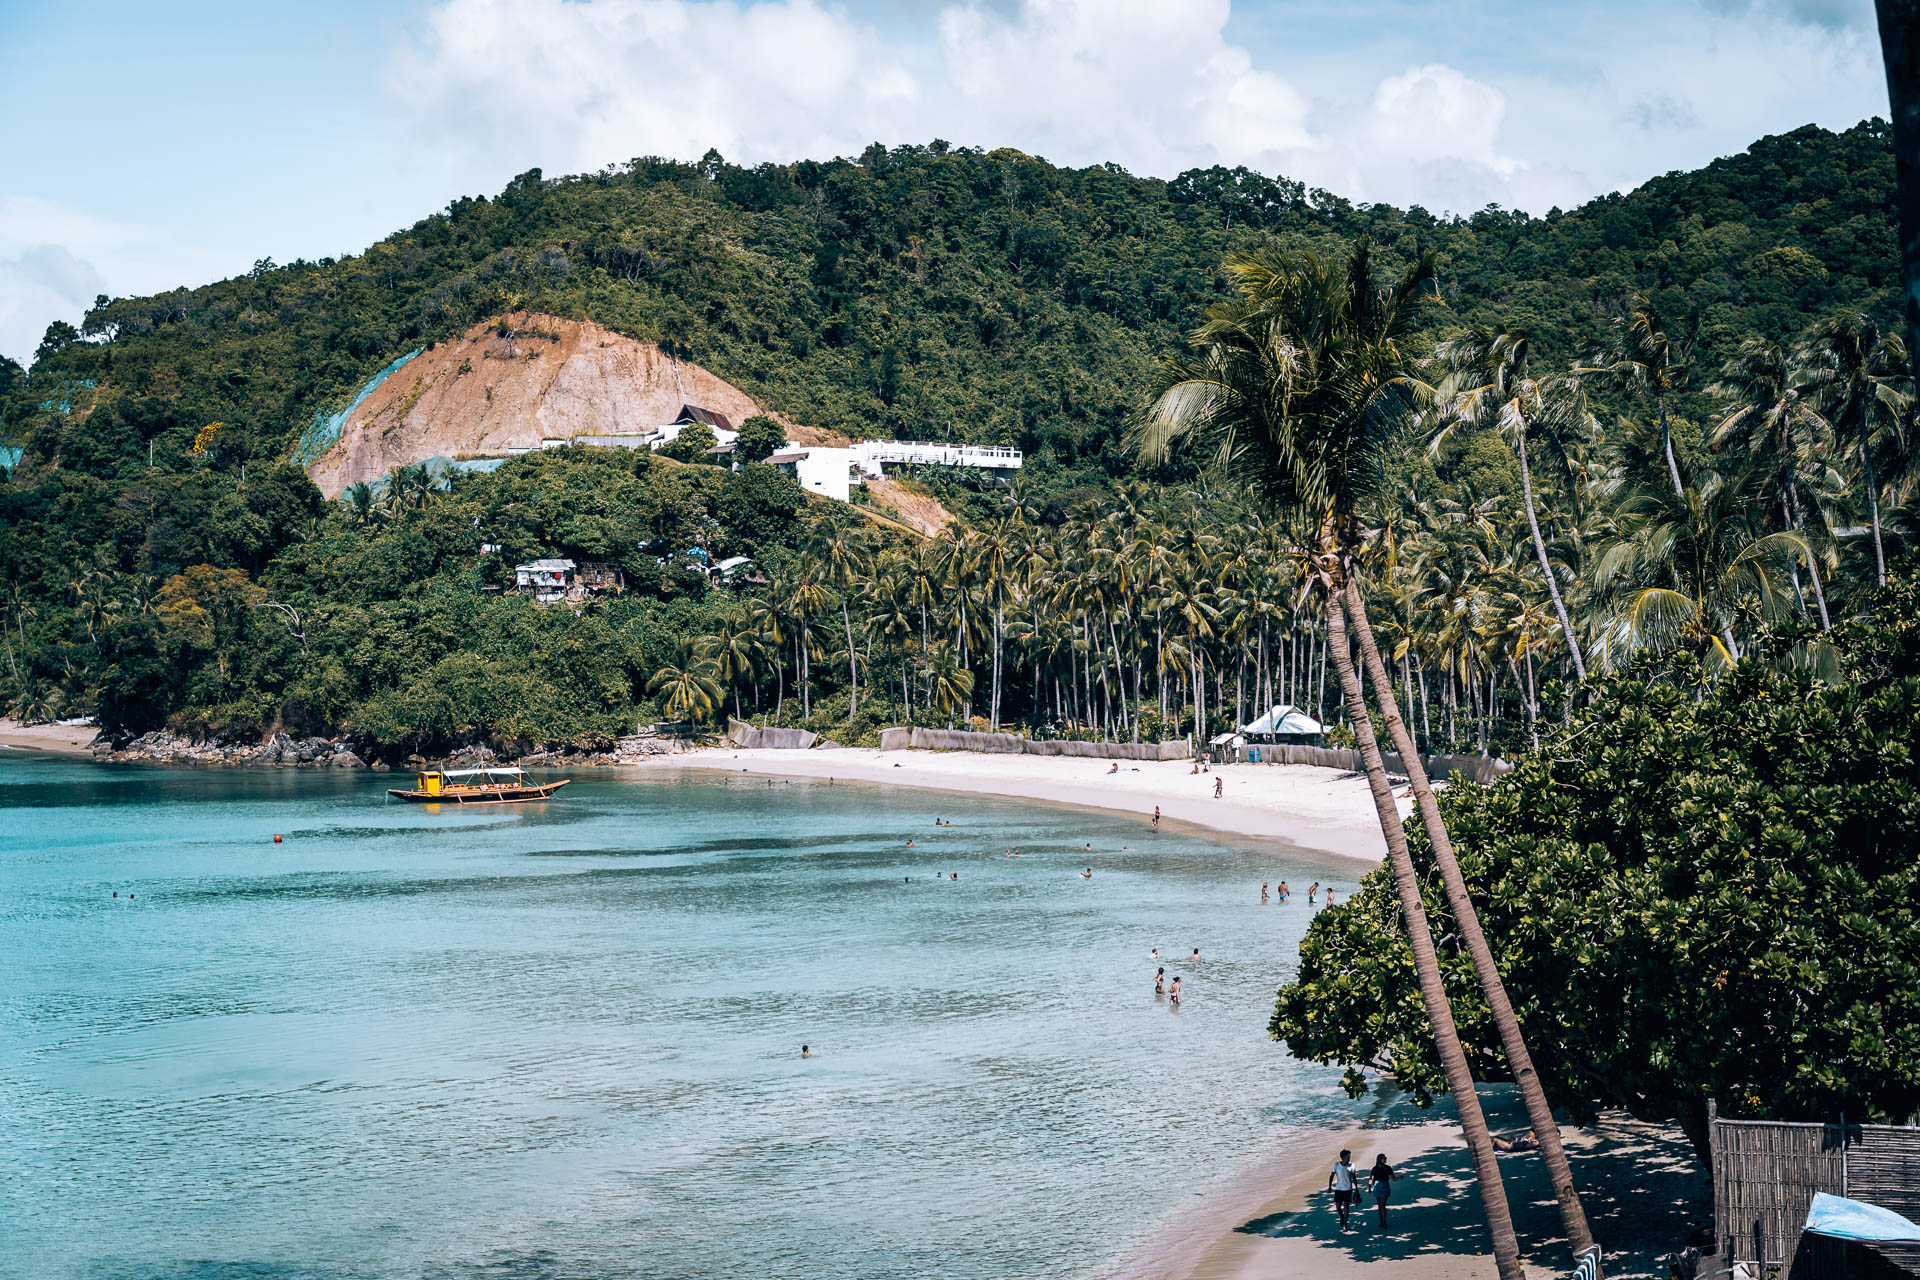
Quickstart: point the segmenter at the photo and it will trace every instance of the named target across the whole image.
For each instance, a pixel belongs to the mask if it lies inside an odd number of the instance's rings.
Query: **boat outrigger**
[[[571,780],[563,779],[549,783],[530,783],[523,770],[511,767],[484,767],[472,769],[419,772],[414,789],[389,789],[388,795],[418,803],[475,804],[495,804],[545,800]]]

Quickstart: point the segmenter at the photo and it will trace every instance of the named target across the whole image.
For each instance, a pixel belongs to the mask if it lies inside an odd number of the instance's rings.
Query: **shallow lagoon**
[[[1314,878],[1351,889],[1350,875],[1305,852],[1221,845],[1128,818],[965,797],[715,775],[582,776],[552,804],[485,813],[400,805],[375,775],[144,770],[14,758],[0,767],[0,1275],[43,1278],[821,1276],[1063,1277],[1089,1273],[1214,1180],[1290,1134],[1353,1116],[1330,1070],[1294,1062],[1264,1034],[1270,1002],[1309,918],[1303,889]],[[1152,947],[1182,959],[1186,1004],[1177,1014],[1151,995]],[[1260,882],[1293,883],[1294,902],[1259,904]]]

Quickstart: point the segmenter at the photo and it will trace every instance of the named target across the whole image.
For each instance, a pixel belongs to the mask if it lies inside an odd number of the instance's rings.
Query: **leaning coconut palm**
[[[1219,468],[1246,482],[1278,509],[1301,509],[1317,522],[1319,534],[1308,581],[1325,606],[1329,646],[1387,844],[1423,1000],[1470,1148],[1499,1274],[1506,1280],[1523,1276],[1513,1224],[1493,1146],[1444,986],[1417,877],[1351,652],[1344,604],[1360,537],[1354,514],[1360,497],[1380,479],[1379,445],[1417,388],[1402,344],[1435,263],[1429,252],[1387,287],[1375,283],[1368,242],[1356,241],[1343,267],[1268,249],[1229,258],[1224,268],[1236,294],[1212,308],[1191,339],[1192,353],[1166,363],[1160,395],[1135,429],[1135,444],[1149,460],[1159,461],[1183,438],[1200,443]],[[1389,685],[1376,679],[1376,693],[1390,706]]]
[[[1539,523],[1529,457],[1532,437],[1542,435],[1564,463],[1570,438],[1590,436],[1594,424],[1576,377],[1532,379],[1528,366],[1530,342],[1524,330],[1473,328],[1442,346],[1436,355],[1448,374],[1440,389],[1443,425],[1431,444],[1436,451],[1460,424],[1493,423],[1505,434],[1518,460],[1526,515],[1534,548],[1578,679],[1585,680],[1587,674],[1582,650],[1571,623]]]
[[[1885,586],[1885,567],[1878,477],[1873,457],[1878,452],[1912,463],[1907,430],[1913,397],[1907,350],[1897,335],[1885,334],[1865,315],[1847,312],[1819,324],[1799,350],[1806,386],[1821,402],[1838,435],[1855,443],[1862,469],[1862,484],[1868,503],[1875,555],[1877,585]]]
[[[1799,534],[1803,530],[1802,496],[1815,497],[1811,486],[1819,483],[1827,469],[1821,458],[1830,442],[1830,426],[1796,385],[1801,375],[1779,344],[1758,338],[1745,341],[1707,392],[1726,401],[1726,412],[1710,438],[1715,448],[1737,440],[1750,460],[1762,460],[1772,470],[1785,526]],[[1822,632],[1831,628],[1819,555],[1807,562]],[[1800,593],[1797,567],[1792,572],[1796,596]]]

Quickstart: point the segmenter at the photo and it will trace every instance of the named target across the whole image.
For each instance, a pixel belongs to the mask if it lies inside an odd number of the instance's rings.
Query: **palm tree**
[[[1750,460],[1765,460],[1773,471],[1786,527],[1799,533],[1803,526],[1799,500],[1810,471],[1825,469],[1815,461],[1828,445],[1829,425],[1795,384],[1804,379],[1778,344],[1758,338],[1746,340],[1724,367],[1721,378],[1707,389],[1727,402],[1727,410],[1711,437],[1716,447],[1738,439]],[[1807,562],[1822,631],[1830,631],[1830,621],[1818,556],[1810,556]],[[1793,579],[1798,596],[1797,567]]]
[[[1183,436],[1203,444],[1220,467],[1246,481],[1278,508],[1299,510],[1313,518],[1319,529],[1311,583],[1325,606],[1329,645],[1387,845],[1422,996],[1472,1156],[1499,1274],[1506,1280],[1523,1276],[1513,1224],[1491,1139],[1444,987],[1419,884],[1351,653],[1344,606],[1359,536],[1354,514],[1360,497],[1380,479],[1379,447],[1394,418],[1404,413],[1418,387],[1402,345],[1435,266],[1432,253],[1422,253],[1410,269],[1384,288],[1375,282],[1369,243],[1359,240],[1342,266],[1329,267],[1314,256],[1266,250],[1231,257],[1223,267],[1236,295],[1212,307],[1192,338],[1192,354],[1169,361],[1158,399],[1135,431],[1136,444],[1156,462]],[[1390,685],[1376,677],[1384,708],[1391,705]]]
[[[1660,445],[1675,495],[1683,496],[1684,487],[1673,450],[1666,398],[1685,384],[1688,371],[1684,364],[1676,362],[1674,347],[1665,323],[1649,299],[1638,295],[1631,299],[1626,314],[1614,322],[1619,341],[1616,349],[1600,357],[1594,366],[1575,369],[1578,374],[1603,374],[1625,389],[1651,396],[1657,408]]]
[[[344,508],[350,523],[355,527],[362,528],[370,526],[379,520],[381,509],[381,495],[373,484],[361,482],[350,486],[343,492],[339,500]]]
[[[1877,585],[1885,586],[1885,558],[1874,452],[1882,449],[1898,457],[1908,457],[1907,421],[1912,404],[1912,380],[1908,373],[1908,353],[1897,335],[1883,334],[1871,320],[1859,313],[1844,313],[1818,325],[1800,349],[1807,387],[1819,398],[1837,433],[1856,442],[1862,470],[1863,486],[1868,500],[1875,555]]]
[[[850,699],[848,723],[853,724],[858,711],[859,693],[857,661],[848,598],[865,565],[867,549],[858,528],[835,529],[819,543],[817,559],[823,568],[828,582],[834,587],[839,598],[847,648]]]
[[[1433,440],[1436,449],[1458,424],[1493,420],[1506,435],[1519,462],[1524,504],[1533,545],[1578,678],[1585,681],[1586,667],[1539,525],[1529,459],[1530,436],[1536,427],[1542,428],[1564,461],[1568,435],[1586,434],[1592,422],[1576,378],[1534,380],[1528,370],[1529,338],[1523,330],[1474,328],[1442,347],[1437,356],[1452,371],[1440,390],[1447,423]]]
[[[679,664],[665,665],[656,670],[648,682],[648,693],[662,697],[662,710],[671,719],[686,719],[697,722],[710,718],[722,703],[723,694],[715,678],[713,664],[684,657]]]
[[[59,717],[61,703],[60,694],[39,680],[21,687],[9,704],[9,713],[15,720],[24,725],[44,724]]]
[[[1723,669],[1737,663],[1743,653],[1738,634],[1744,625],[1780,616],[1783,599],[1778,569],[1811,554],[1803,537],[1790,530],[1766,533],[1760,513],[1768,507],[1754,492],[1766,477],[1756,469],[1743,473],[1707,472],[1677,499],[1658,488],[1627,488],[1612,512],[1613,529],[1595,563],[1595,591],[1611,594],[1611,610],[1604,618],[1603,643],[1616,666],[1635,650],[1691,649]]]

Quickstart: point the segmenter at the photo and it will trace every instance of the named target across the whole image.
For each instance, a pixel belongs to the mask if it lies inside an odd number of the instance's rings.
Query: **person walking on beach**
[[[1224,780],[1220,778],[1216,778],[1216,785],[1214,794],[1214,798],[1221,798],[1223,789]]]
[[[1391,1195],[1391,1183],[1394,1173],[1384,1153],[1378,1153],[1376,1160],[1370,1171],[1370,1190],[1377,1210],[1379,1227],[1384,1229],[1386,1225],[1385,1211]]]
[[[1152,822],[1153,829],[1157,830],[1160,824],[1161,818],[1161,811],[1160,806],[1156,805],[1154,811]]]
[[[1339,1152],[1338,1158],[1330,1173],[1328,1186],[1332,1193],[1341,1231],[1349,1230],[1349,1216],[1357,1185],[1356,1173],[1351,1163],[1351,1151],[1344,1149]]]

